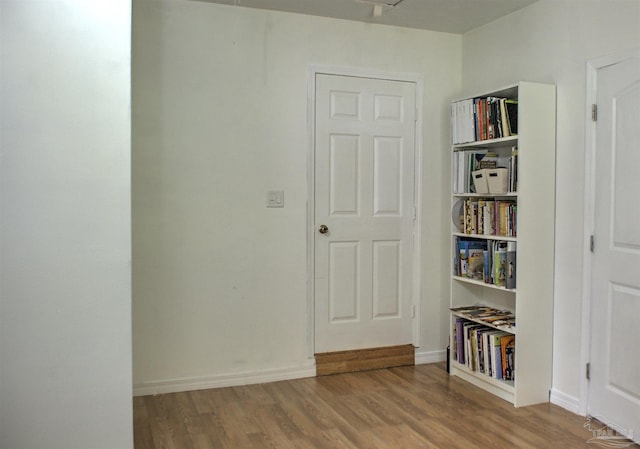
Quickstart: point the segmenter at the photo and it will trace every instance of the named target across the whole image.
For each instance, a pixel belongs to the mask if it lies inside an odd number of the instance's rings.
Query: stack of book
[[[517,203],[512,200],[500,200],[476,198],[465,199],[463,212],[464,216],[464,233],[471,235],[489,235],[515,237],[517,234]]]
[[[450,310],[457,316],[465,319],[478,321],[478,323],[492,326],[515,333],[515,315],[509,310],[503,310],[481,305],[474,305],[451,308]]]
[[[499,380],[515,380],[515,331],[508,332],[482,324],[482,320],[493,320],[492,323],[503,322],[515,319],[510,312],[479,306],[471,306],[451,309],[456,316],[455,326],[456,330],[453,341],[451,359],[471,370]],[[474,321],[464,318],[475,314]]]
[[[452,103],[451,112],[451,125],[452,145],[492,139],[495,139],[517,135],[517,118],[518,100],[496,97],[479,98],[467,99]]]
[[[516,254],[517,246],[516,242],[497,241],[456,237],[456,249],[453,260],[453,275],[479,281],[508,289],[516,289]]]

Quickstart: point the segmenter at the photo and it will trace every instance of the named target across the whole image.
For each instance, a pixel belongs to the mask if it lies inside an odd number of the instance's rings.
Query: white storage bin
[[[489,193],[494,194],[500,194],[508,192],[508,168],[496,168],[494,169],[486,169],[485,175]]]
[[[481,194],[485,194],[489,193],[489,187],[487,181],[487,175],[488,169],[479,169],[481,170],[472,171],[472,177],[475,189],[475,193]]]

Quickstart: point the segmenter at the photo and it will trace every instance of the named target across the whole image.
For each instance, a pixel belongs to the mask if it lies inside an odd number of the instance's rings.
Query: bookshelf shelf
[[[505,391],[513,394],[515,387],[515,381],[509,381],[497,380],[491,377],[485,375],[481,375],[480,379],[492,385]],[[474,376],[476,373],[472,371],[465,365],[455,362],[456,368],[464,372],[466,372]]]
[[[513,289],[491,284],[486,283],[482,281],[468,278],[454,275],[453,274],[452,279],[458,282],[461,282],[473,285],[482,286],[483,288],[500,290],[502,291],[514,293],[516,292],[516,289]]]
[[[489,240],[508,241],[517,242],[517,237],[500,236],[496,235],[474,234],[469,234],[458,232],[453,232],[452,235],[454,236],[467,238],[482,239]]]
[[[490,194],[466,193],[454,193],[453,196],[457,198],[514,198],[518,196],[517,192],[506,192],[508,193],[496,194],[498,193]]]
[[[477,141],[460,144],[454,144],[452,148],[454,152],[458,150],[479,149],[489,149],[493,148],[506,146],[510,146],[518,140],[518,135],[513,135],[507,137]]]
[[[469,369],[466,365],[455,362],[451,362],[451,373],[479,387],[484,389],[497,396],[509,402],[514,402],[516,390],[514,381],[505,381],[497,380],[483,374],[479,374]]]
[[[554,240],[555,204],[555,86],[528,82],[520,82],[511,86],[486,92],[478,96],[463,98],[452,103],[452,183],[451,204],[452,210],[451,243],[452,265],[450,307],[457,310],[480,305],[511,312],[516,324],[495,325],[470,313],[450,312],[451,373],[510,402],[519,407],[548,401],[551,386]],[[492,190],[477,184],[478,170],[494,170],[501,168],[506,169],[508,188]],[[486,363],[491,363],[492,351],[496,349],[495,362],[505,359],[504,371],[492,366],[487,370]],[[493,233],[512,234],[517,236],[492,235]],[[491,338],[495,338],[490,351],[488,347]]]
[[[506,332],[510,334],[516,335],[517,331],[516,326],[500,325],[495,325],[491,323],[481,319],[477,319],[469,316],[462,313],[452,312],[452,315],[457,317],[464,318],[465,320],[474,322],[478,324],[481,324],[494,329]]]

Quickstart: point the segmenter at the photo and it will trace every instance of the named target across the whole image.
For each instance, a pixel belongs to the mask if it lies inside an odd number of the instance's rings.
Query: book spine
[[[483,253],[484,270],[483,273],[484,282],[488,284],[491,283],[491,271],[490,256],[489,258],[490,251],[486,249]]]
[[[502,348],[500,343],[499,343],[494,346],[495,362],[495,366],[494,370],[495,376],[493,376],[497,379],[502,379]]]
[[[506,277],[506,282],[505,286],[509,289],[516,289],[516,242],[508,242],[507,246],[506,261],[507,268]]]
[[[462,277],[467,277],[468,273],[468,262],[467,253],[466,249],[462,248],[459,249],[459,254],[460,266],[459,275]]]
[[[502,367],[502,378],[505,380],[514,380],[514,358],[515,336],[509,335],[501,338],[501,345]]]
[[[510,136],[508,124],[508,122],[506,110],[506,100],[505,98],[501,98],[499,103],[500,107],[500,111],[502,130],[503,137],[506,137]]]
[[[484,339],[483,340],[483,353],[485,356],[484,364],[485,368],[485,373],[488,377],[492,375],[491,362],[492,357],[490,347],[490,340],[492,337],[492,331],[483,334]]]
[[[464,339],[463,326],[465,321],[462,319],[456,319],[456,331],[457,343],[456,347],[457,353],[457,361],[462,364],[465,364],[464,343]]]
[[[494,254],[494,284],[497,286],[506,287],[506,272],[507,274],[506,257],[507,252],[506,249],[506,245],[503,245],[503,242],[500,242]]]
[[[478,98],[474,98],[473,101],[473,109],[474,131],[474,141],[476,141],[480,140],[480,114],[479,107],[480,107],[479,103]]]

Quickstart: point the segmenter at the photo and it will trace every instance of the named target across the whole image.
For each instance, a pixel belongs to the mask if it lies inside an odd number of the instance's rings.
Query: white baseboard
[[[579,399],[561,392],[557,390],[552,388],[550,396],[550,402],[563,408],[573,413],[580,415],[582,414]]]
[[[433,363],[442,362],[446,360],[446,350],[437,350],[433,351],[415,351],[415,365],[424,364],[428,364]]]
[[[316,373],[315,361],[311,361],[308,366],[297,367],[250,372],[202,377],[187,378],[158,381],[145,382],[133,385],[133,396],[140,396],[169,393],[236,386],[248,385],[310,377],[315,377]]]
[[[316,377],[315,361],[311,360],[307,366],[268,370],[211,376],[163,380],[139,383],[133,385],[133,396],[140,396],[217,388],[255,384],[311,377]],[[441,362],[446,360],[446,350],[438,350],[434,351],[415,352],[415,365]]]

